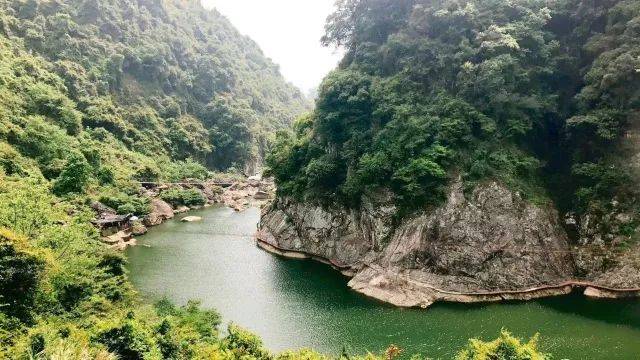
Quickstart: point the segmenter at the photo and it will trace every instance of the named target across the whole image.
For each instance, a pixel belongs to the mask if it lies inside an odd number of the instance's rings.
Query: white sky
[[[283,76],[306,93],[312,88],[318,86],[324,76],[337,65],[342,56],[332,48],[325,48],[321,46],[320,39],[324,33],[324,24],[327,17],[332,11],[335,0],[202,0],[203,5],[208,8],[215,8],[229,19],[240,32],[247,35],[258,43],[266,55],[279,65]]]

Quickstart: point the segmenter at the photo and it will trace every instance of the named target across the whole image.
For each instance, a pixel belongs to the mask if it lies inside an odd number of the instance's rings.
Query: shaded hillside
[[[637,127],[640,104],[640,4],[636,1],[553,1],[532,0],[502,1],[342,0],[328,22],[324,43],[346,47],[347,52],[339,68],[323,81],[314,113],[295,125],[295,135],[284,134],[269,162],[282,194],[317,200],[336,199],[350,206],[357,206],[363,194],[379,188],[391,189],[404,214],[443,204],[449,185],[460,176],[467,194],[479,183],[497,180],[535,203],[554,203],[563,213],[594,214],[588,227],[599,221],[599,231],[608,232],[614,227],[604,214],[611,212],[628,212],[637,220],[637,172],[628,162],[637,152],[622,143],[631,136],[628,130]],[[636,223],[635,219],[610,237],[633,235]]]

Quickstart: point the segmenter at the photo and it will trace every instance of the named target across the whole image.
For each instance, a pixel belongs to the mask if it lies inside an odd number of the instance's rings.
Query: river
[[[596,301],[576,295],[534,301],[468,305],[462,304],[437,304],[427,310],[395,308],[366,298],[349,290],[346,285],[347,279],[327,266],[310,261],[288,260],[273,256],[258,249],[252,237],[259,219],[259,210],[253,209],[240,213],[221,207],[202,210],[188,214],[204,217],[201,223],[181,223],[176,219],[151,229],[148,234],[139,239],[141,245],[128,250],[130,277],[142,296],[151,301],[165,296],[181,304],[191,299],[201,300],[204,306],[218,309],[225,323],[234,322],[259,334],[270,349],[277,351],[294,348],[310,347],[328,354],[338,355],[344,347],[350,354],[384,350],[390,343],[400,346],[406,354],[421,354],[436,359],[449,359],[472,337],[494,339],[503,327],[521,337],[529,337],[540,331],[542,350],[553,353],[555,359],[640,359],[640,300],[614,301]]]

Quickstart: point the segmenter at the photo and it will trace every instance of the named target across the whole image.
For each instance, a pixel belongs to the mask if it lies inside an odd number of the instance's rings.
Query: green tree
[[[67,163],[58,178],[54,181],[53,188],[53,192],[58,195],[65,195],[71,193],[82,193],[89,182],[91,178],[91,167],[83,156],[79,154],[73,154],[67,159]]]

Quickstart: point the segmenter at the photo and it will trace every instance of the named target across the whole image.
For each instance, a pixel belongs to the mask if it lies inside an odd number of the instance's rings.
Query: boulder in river
[[[258,190],[254,195],[254,199],[259,200],[265,200],[269,198],[269,193],[268,193],[264,191]]]
[[[147,227],[140,221],[132,221],[131,226],[131,231],[134,236],[138,236],[143,235],[147,233]]]
[[[202,221],[202,217],[196,216],[188,216],[181,219],[181,222],[195,222]]]
[[[190,209],[189,207],[185,206],[181,206],[179,207],[173,211],[176,214],[185,213],[189,211]]]

